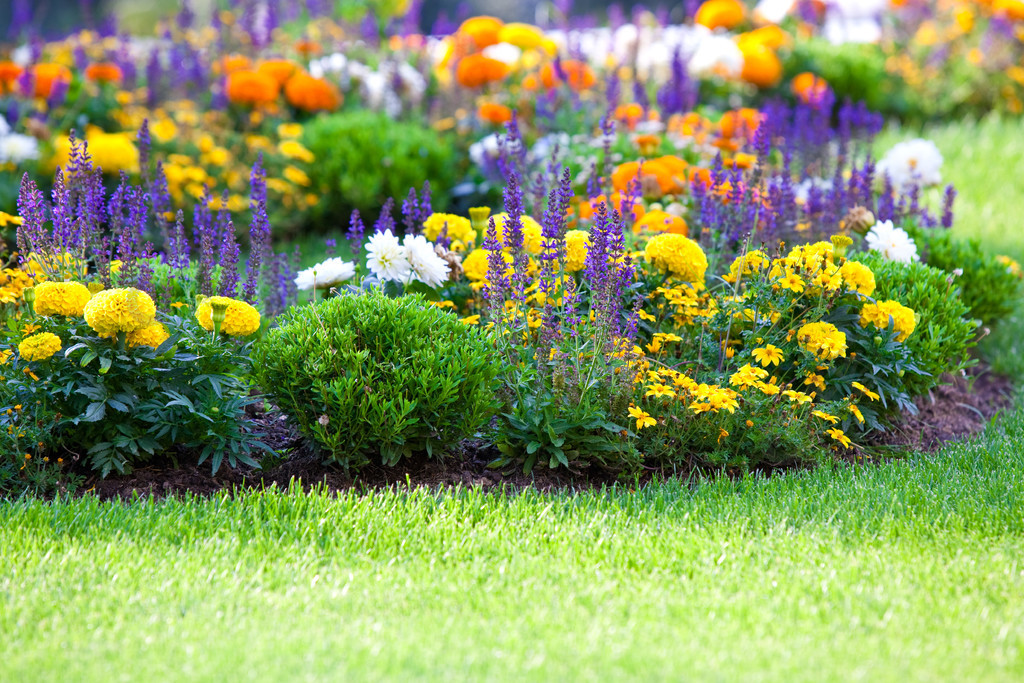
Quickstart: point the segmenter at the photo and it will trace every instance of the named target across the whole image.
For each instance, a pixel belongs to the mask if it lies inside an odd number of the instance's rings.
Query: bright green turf
[[[939,457],[919,457],[884,467],[822,469],[766,479],[657,486],[641,492],[492,496],[477,491],[352,494],[341,497],[273,493],[187,502],[101,504],[89,498],[70,504],[10,503],[0,507],[0,680],[112,680],[140,675],[155,680],[286,680],[411,678],[495,680],[679,679],[714,680],[1020,680],[1024,675],[1024,442],[1024,416],[1019,413],[981,444],[954,447]]]
[[[882,466],[825,468],[760,479],[658,485],[641,492],[487,495],[474,491],[436,494],[425,491],[343,496],[266,493],[188,502],[101,504],[90,498],[64,503],[0,502],[0,680],[366,680],[392,678],[535,680],[693,679],[698,680],[1022,680],[1024,674],[1024,411],[1017,410],[976,441]],[[1023,146],[1019,125],[990,121],[979,125],[928,130],[946,155],[945,176],[961,186],[957,231],[984,236],[993,250],[1024,257],[1024,233],[1018,230],[1024,191],[1014,171]],[[1024,324],[1006,324],[1008,359]],[[913,136],[909,131],[889,131],[889,142]]]

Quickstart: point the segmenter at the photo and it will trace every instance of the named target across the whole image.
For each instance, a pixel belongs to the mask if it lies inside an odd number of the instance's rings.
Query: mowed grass
[[[1021,680],[1024,676],[1024,411],[1017,409],[973,441],[879,466],[838,466],[758,478],[670,482],[635,491],[485,494],[479,491],[388,491],[332,496],[324,493],[268,492],[210,499],[101,503],[91,497],[65,502],[3,501],[0,510],[0,680],[373,680],[377,679],[618,680]],[[995,252],[1024,257],[1024,189],[1014,170],[1024,143],[1018,124],[992,121],[926,130],[946,155],[945,176],[961,188],[956,231],[983,237]],[[1011,321],[1001,358],[1011,359],[1024,325]],[[886,142],[915,137],[915,131],[888,131]]]
[[[643,489],[555,494],[412,490],[341,495],[270,492],[202,500],[102,504],[91,497],[69,503],[8,502],[0,510],[0,678],[7,680],[373,680],[377,679],[566,680],[1020,680],[1024,671],[1024,419],[1019,413],[982,440],[883,467],[836,467],[775,477],[664,484]]]

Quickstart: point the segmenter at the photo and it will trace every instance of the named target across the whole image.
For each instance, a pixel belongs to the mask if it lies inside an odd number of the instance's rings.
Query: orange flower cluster
[[[221,62],[222,68],[229,69],[226,81],[226,93],[230,103],[253,107],[264,107],[275,103],[282,91],[289,105],[306,112],[331,111],[338,108],[342,101],[341,94],[325,80],[316,78],[305,72],[296,63],[286,60],[270,60],[263,62],[255,69],[234,67],[243,63],[240,59],[224,58]]]
[[[285,95],[288,103],[305,112],[332,111],[338,108],[343,100],[341,94],[327,82],[300,71],[290,78],[285,85]]]
[[[84,74],[86,79],[98,83],[103,83],[120,84],[123,78],[123,73],[120,67],[113,63],[109,62],[97,62],[89,65],[86,69]]]

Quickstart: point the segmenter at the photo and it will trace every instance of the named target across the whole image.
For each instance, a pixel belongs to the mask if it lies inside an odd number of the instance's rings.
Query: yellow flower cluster
[[[767,255],[762,251],[758,250],[754,250],[738,257],[734,260],[730,267],[729,273],[722,278],[729,283],[735,283],[739,276],[745,277],[762,270],[770,265],[771,261]]]
[[[586,258],[590,243],[590,236],[588,232],[580,230],[571,230],[566,232],[565,236],[566,246],[566,254],[565,267],[568,272],[578,272],[584,268]]]
[[[684,401],[687,405],[687,409],[697,414],[725,411],[733,414],[738,406],[737,392],[731,389],[712,384],[700,383],[686,375],[669,367],[647,372],[648,383],[646,397],[673,399]]]
[[[520,218],[523,226],[523,240],[526,251],[535,255],[540,254],[543,244],[542,229],[539,223],[531,217],[523,214]],[[506,227],[509,217],[508,213],[500,213],[493,216],[498,233],[502,238],[503,243],[507,245],[508,239],[505,233]]]
[[[107,133],[97,129],[90,129],[85,136],[90,156],[95,167],[102,168],[105,173],[114,174],[124,171],[130,173],[139,173],[139,152],[134,144],[130,133]],[[55,140],[55,155],[52,163],[57,166],[66,167],[69,162],[71,148],[70,139],[65,136]]]
[[[467,278],[473,283],[482,283],[486,280],[488,269],[488,252],[483,249],[476,249],[471,252],[463,259],[462,264],[463,271]],[[505,259],[509,261],[510,257]]]
[[[648,261],[658,268],[677,278],[690,283],[703,283],[708,264],[706,256],[698,244],[694,241],[682,235],[673,233],[665,233],[654,236],[647,244],[644,252]]]
[[[159,321],[154,321],[145,327],[132,331],[127,334],[126,341],[128,348],[134,348],[140,346],[148,346],[155,349],[168,339],[169,335],[164,326]]]
[[[859,293],[866,296],[870,296],[874,293],[876,286],[876,281],[873,273],[870,268],[858,262],[852,261],[847,261],[840,269],[840,274],[848,289]]]
[[[221,332],[230,336],[241,337],[249,336],[259,330],[260,324],[260,314],[255,308],[246,302],[220,296],[203,298],[197,309],[195,316],[204,329],[208,331],[213,331],[213,308],[214,304],[226,306],[225,318],[221,326]]]
[[[428,240],[435,241],[447,225],[447,235],[452,245],[452,251],[462,251],[469,245],[474,244],[477,238],[477,232],[473,229],[471,221],[464,217],[453,214],[441,213],[433,213],[423,222],[424,234]]]
[[[801,347],[815,354],[820,360],[833,360],[839,357],[846,357],[846,335],[830,323],[822,322],[804,324],[797,332],[797,339]]]
[[[56,335],[48,332],[44,332],[26,337],[19,345],[18,350],[22,359],[28,361],[44,361],[50,358],[61,349],[62,344],[60,338]]]
[[[901,342],[906,340],[914,330],[916,326],[915,312],[896,301],[890,300],[866,305],[861,309],[860,325],[866,328],[870,323],[879,329],[888,329],[891,320],[897,333],[896,339]]]
[[[34,309],[36,314],[43,316],[51,316],[58,315],[70,317],[82,317],[86,305],[92,297],[92,293],[84,284],[77,282],[43,282],[35,287],[35,296]]]
[[[153,300],[146,292],[133,288],[116,288],[102,291],[93,296],[85,306],[83,312],[87,324],[100,335],[114,335],[120,332],[132,332],[148,326],[154,319],[156,311]]]

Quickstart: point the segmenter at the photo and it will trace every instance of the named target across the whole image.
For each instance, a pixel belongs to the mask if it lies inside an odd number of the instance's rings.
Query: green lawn
[[[633,491],[504,495],[416,490],[341,496],[275,492],[201,500],[106,504],[89,497],[65,503],[0,501],[0,680],[338,680],[406,679],[585,680],[590,679],[1012,681],[1024,679],[1024,410],[1016,410],[971,442],[880,466],[823,468],[763,478],[670,483]],[[1019,229],[1024,190],[1014,171],[1024,144],[1019,125],[988,121],[979,125],[928,130],[946,154],[946,177],[962,187],[957,231],[984,236],[992,250],[1024,257],[1024,235]],[[1024,323],[1006,324],[1000,358],[1010,368]],[[889,132],[886,141],[914,136],[910,131]]]

